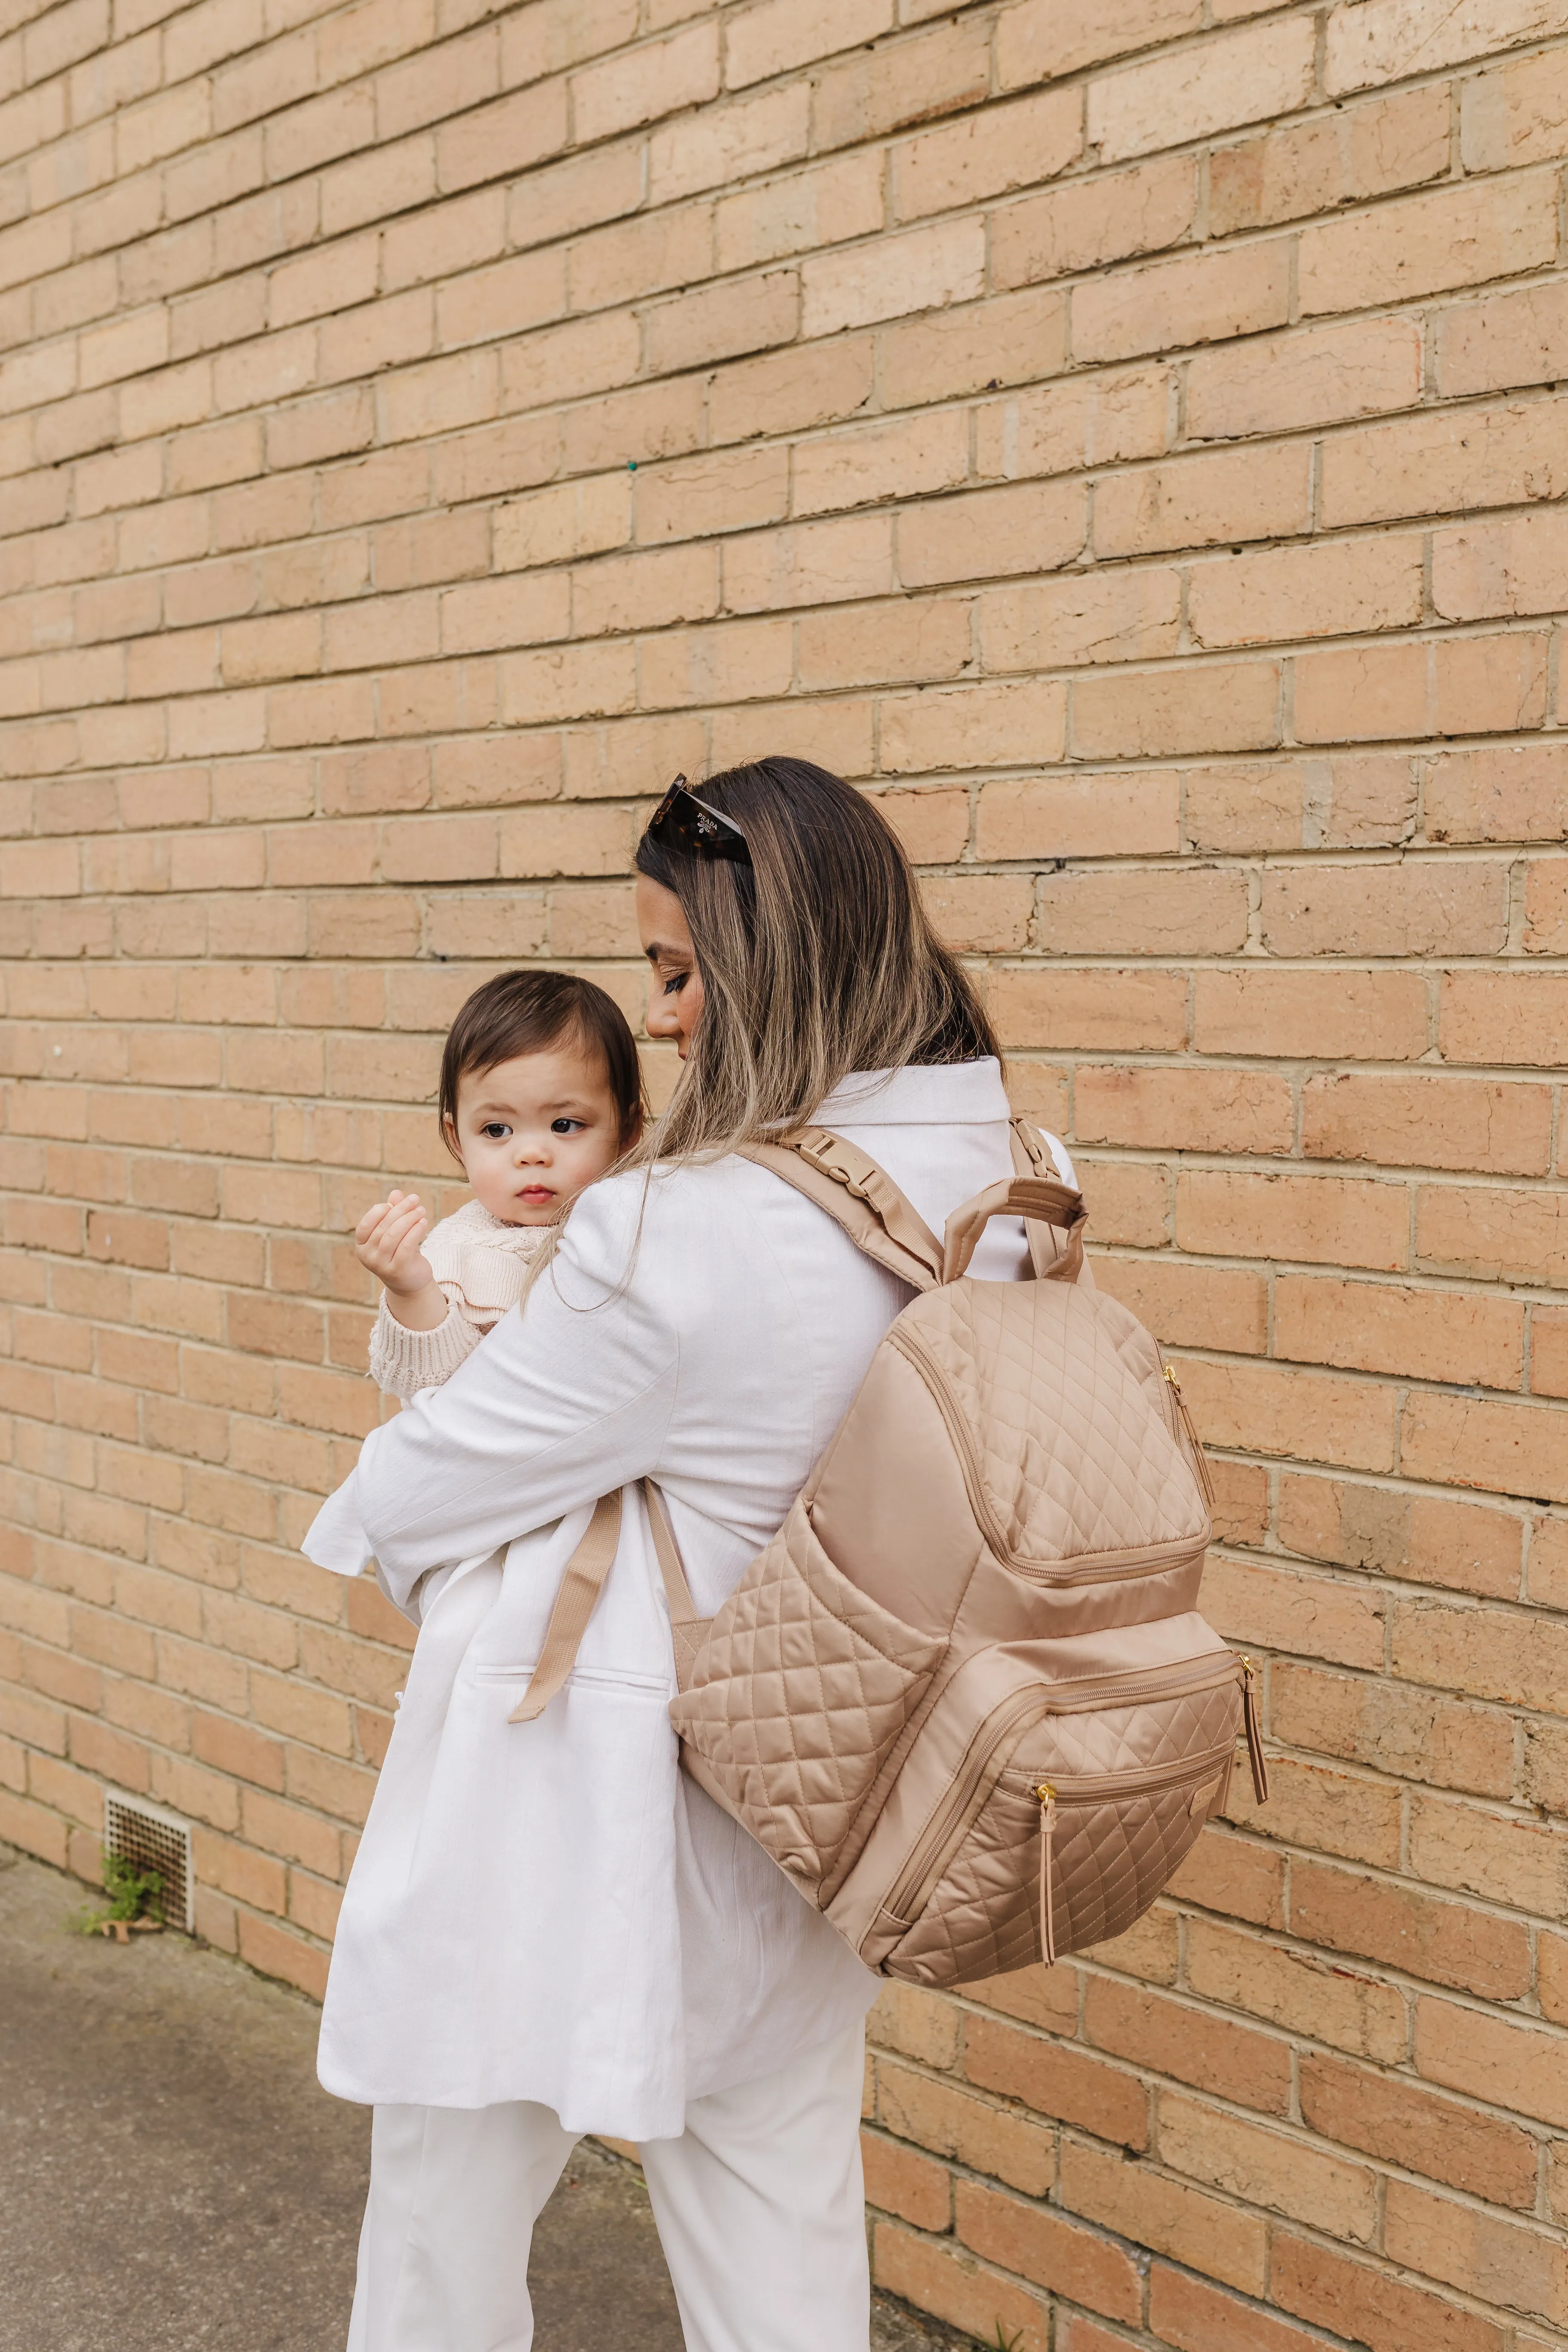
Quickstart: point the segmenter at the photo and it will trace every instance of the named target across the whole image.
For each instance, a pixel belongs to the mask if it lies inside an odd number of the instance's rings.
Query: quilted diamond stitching
[[[687,1692],[671,1706],[676,1727],[728,1784],[742,1819],[795,1882],[810,1892],[838,1852],[862,1802],[945,1650],[945,1641],[922,1636],[860,1593],[830,1562],[798,1501],[780,1534],[761,1556],[715,1623]]]

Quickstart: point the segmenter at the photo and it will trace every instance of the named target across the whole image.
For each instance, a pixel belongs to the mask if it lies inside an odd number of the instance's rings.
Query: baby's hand
[[[392,1190],[385,1202],[374,1204],[359,1223],[354,1236],[355,1253],[361,1263],[395,1297],[412,1297],[433,1285],[434,1274],[420,1247],[430,1223],[418,1196]]]

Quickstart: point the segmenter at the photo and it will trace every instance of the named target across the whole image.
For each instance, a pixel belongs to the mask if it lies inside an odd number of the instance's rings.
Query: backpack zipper
[[[1241,1673],[1247,1747],[1258,1802],[1267,1801],[1267,1780],[1257,1718],[1253,1662],[1226,1652],[1222,1663],[1197,1662],[1184,1673],[1152,1668],[1132,1675],[1085,1677],[1065,1699],[1055,1692],[1043,1697],[1037,1685],[1017,1692],[991,1710],[973,1734],[962,1767],[881,1906],[886,1916],[912,1926],[987,1797],[1001,1780],[1009,1757],[997,1754],[1010,1732],[1022,1733],[1052,1715],[1083,1712],[1123,1696],[1131,1704],[1147,1695],[1151,1677],[1160,1676],[1159,1696],[1175,1696],[1222,1684]],[[1104,1781],[1108,1793],[1132,1794],[1189,1775],[1201,1780],[1204,1772],[1184,1763],[1138,1775],[1076,1776],[1070,1785],[1089,1790]],[[1040,1790],[1051,1787],[1054,1798],[1065,1782],[1031,1784],[1030,1790],[1046,1808]],[[1234,1747],[1232,1741],[1204,1764],[1210,1773]]]
[[[944,1420],[962,1470],[972,1511],[994,1556],[1006,1567],[1039,1581],[1064,1586],[1110,1581],[1124,1575],[1133,1564],[1151,1573],[1201,1553],[1207,1539],[1177,1538],[1165,1542],[1091,1556],[1094,1565],[1065,1568],[1058,1562],[1031,1562],[1013,1550],[998,1523],[980,1475],[972,1433],[950,1396],[941,1370],[915,1330],[896,1322],[886,1338],[911,1363]],[[1210,1494],[1206,1462],[1201,1481]]]
[[[1215,1492],[1207,1457],[1184,1399],[1179,1380],[1173,1367],[1166,1363],[1163,1367],[1163,1378],[1169,1387],[1205,1502],[1212,1513],[1215,1500]]]
[[[1223,1768],[1228,1756],[1234,1753],[1234,1743],[1226,1743],[1195,1763],[1189,1759],[1136,1776],[1102,1775],[1073,1777],[1056,1783],[1042,1780],[1028,1790],[1041,1808],[1039,1910],[1042,1958],[1046,1966],[1054,1965],[1057,1958],[1053,1885],[1054,1840],[1058,1802],[1092,1801],[1097,1795],[1130,1797],[1190,1782],[1198,1787]]]

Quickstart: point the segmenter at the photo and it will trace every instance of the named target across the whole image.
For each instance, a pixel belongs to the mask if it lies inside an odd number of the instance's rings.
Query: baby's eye
[[[506,1123],[499,1121],[491,1121],[484,1124],[480,1130],[481,1135],[487,1139],[493,1141],[504,1140],[510,1133],[510,1129]]]
[[[552,1123],[552,1133],[565,1136],[581,1131],[585,1128],[586,1122],[577,1118],[563,1117],[554,1119]]]

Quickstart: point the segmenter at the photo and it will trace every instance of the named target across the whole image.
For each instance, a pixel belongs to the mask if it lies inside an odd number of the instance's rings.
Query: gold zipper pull
[[[1164,1365],[1163,1377],[1170,1386],[1182,1427],[1185,1434],[1200,1485],[1206,1503],[1212,1512],[1215,1500],[1215,1492],[1205,1454],[1183,1393],[1179,1381],[1173,1367]]]
[[[1053,1875],[1054,1833],[1057,1813],[1057,1790],[1051,1783],[1041,1781],[1034,1791],[1041,1808],[1040,1875],[1041,1958],[1047,1966],[1054,1965],[1057,1957],[1055,1937],[1052,1880]]]
[[[1250,1656],[1240,1655],[1243,1676],[1244,1727],[1256,1799],[1259,1804],[1267,1802],[1268,1794],[1268,1776],[1262,1741],[1258,1691],[1258,1668]]]

